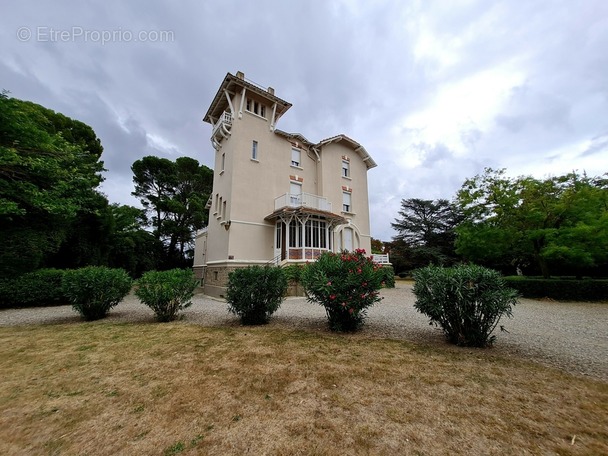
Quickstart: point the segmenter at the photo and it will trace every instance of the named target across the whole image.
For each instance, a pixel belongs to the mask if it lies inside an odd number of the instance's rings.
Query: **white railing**
[[[373,261],[379,264],[388,264],[390,263],[389,258],[389,254],[372,254],[372,257]]]
[[[225,124],[231,126],[232,124],[232,115],[229,111],[224,111],[216,123],[213,127],[212,133],[212,137],[215,137],[216,132]]]
[[[294,194],[287,193],[280,196],[275,199],[275,210],[285,207],[305,207],[322,211],[331,212],[331,203],[326,198],[308,193]]]

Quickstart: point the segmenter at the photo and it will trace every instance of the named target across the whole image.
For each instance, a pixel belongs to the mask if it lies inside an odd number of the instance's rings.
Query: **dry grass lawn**
[[[179,322],[167,324],[120,324],[100,323],[0,328],[0,454],[88,454],[92,455],[141,454],[280,455],[513,454],[608,455],[608,385],[519,360],[497,356],[493,351],[419,346],[402,341],[369,339],[356,335],[333,335],[263,327],[204,328]]]

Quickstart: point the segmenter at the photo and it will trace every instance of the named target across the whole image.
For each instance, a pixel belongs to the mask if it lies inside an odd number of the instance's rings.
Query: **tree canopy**
[[[457,202],[465,217],[464,221],[457,227],[456,251],[468,260],[496,267],[510,263],[513,267],[530,267],[548,278],[553,271],[578,275],[606,264],[608,260],[608,190],[607,179],[593,178],[574,172],[561,176],[538,179],[531,177],[507,178],[505,170],[495,170],[488,168],[482,174],[466,180],[457,195]]]
[[[174,267],[185,266],[185,262],[192,257],[195,232],[208,224],[208,212],[205,207],[212,190],[213,171],[196,160],[188,157],[180,157],[174,161],[153,156],[147,156],[133,163],[132,169],[135,188],[133,195],[138,197],[146,210],[151,216],[150,221],[154,236],[164,245],[166,267]]]
[[[446,199],[430,200],[413,198],[402,200],[398,218],[391,224],[398,234],[393,237],[394,241],[391,245],[391,261],[402,262],[404,268],[411,269],[432,264],[451,264],[455,258],[454,246],[455,228],[461,219],[458,209]]]
[[[79,217],[92,215],[99,207],[101,195],[95,190],[102,180],[103,163],[99,160],[102,150],[100,142],[91,127],[33,103],[8,97],[4,91],[0,97],[0,230],[3,240],[0,246],[0,276],[13,275],[32,270],[45,265],[50,258],[59,251]]]

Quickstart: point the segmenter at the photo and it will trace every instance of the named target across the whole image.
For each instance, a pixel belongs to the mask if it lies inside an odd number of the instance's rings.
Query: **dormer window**
[[[246,110],[257,115],[265,118],[266,107],[262,104],[261,103],[250,98],[246,98]]]

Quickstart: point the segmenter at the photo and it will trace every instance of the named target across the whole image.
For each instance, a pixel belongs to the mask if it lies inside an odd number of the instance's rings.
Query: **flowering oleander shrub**
[[[267,266],[249,266],[251,267],[237,269],[230,273],[226,297],[229,307],[229,311],[240,317],[242,324],[247,325],[267,324],[271,315],[278,310],[287,291],[288,282],[286,274],[283,268]]]
[[[159,322],[168,322],[176,319],[180,311],[188,307],[192,304],[191,299],[198,284],[198,281],[193,276],[192,270],[176,269],[164,271],[147,271],[137,282],[138,287],[135,292],[136,296],[147,306],[153,310]]]
[[[496,327],[502,315],[512,316],[512,307],[516,304],[518,297],[517,291],[507,287],[504,280],[497,271],[474,265],[463,265],[450,268],[430,266],[416,270],[413,275],[415,282],[413,290],[417,300],[413,307],[430,318],[430,323],[441,327],[448,341],[461,346],[484,347],[493,344],[495,336],[491,334]]]
[[[366,317],[368,308],[380,301],[379,290],[382,286],[383,276],[380,266],[373,262],[371,257],[365,257],[365,250],[358,249],[354,252],[344,252],[340,253],[324,252],[314,263],[310,263],[302,272],[302,281],[309,301],[318,303],[325,307],[330,329],[336,331],[354,331],[360,328]]]

